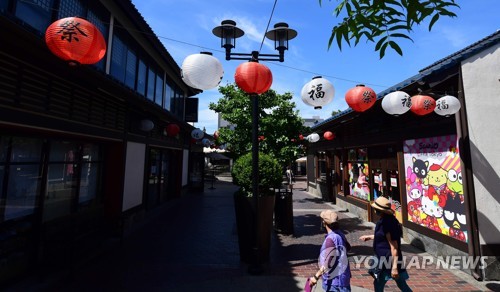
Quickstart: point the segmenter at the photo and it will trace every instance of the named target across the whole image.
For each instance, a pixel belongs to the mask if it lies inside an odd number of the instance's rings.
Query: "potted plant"
[[[275,198],[274,189],[280,186],[282,182],[282,177],[281,168],[277,160],[269,155],[264,153],[259,153],[259,171],[258,194],[258,217],[256,214],[255,198],[253,197],[252,184],[253,180],[252,171],[252,155],[249,153],[242,156],[235,161],[232,170],[232,174],[233,182],[240,187],[234,197],[238,234],[240,254],[240,260],[244,262],[250,263],[257,258],[264,262],[269,260],[270,243],[273,221],[274,200]],[[257,218],[257,227],[254,226]]]

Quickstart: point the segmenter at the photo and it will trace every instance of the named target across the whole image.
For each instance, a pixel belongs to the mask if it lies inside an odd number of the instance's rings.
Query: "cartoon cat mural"
[[[412,157],[413,166],[412,169],[413,172],[419,179],[424,180],[426,177],[428,173],[428,170],[429,162],[418,159],[414,157]]]
[[[421,202],[421,221],[423,225],[431,229],[441,233],[442,231],[437,218],[441,218],[443,215],[443,207],[440,206],[441,201],[440,201],[438,196],[433,196],[432,198],[428,196],[423,196]]]

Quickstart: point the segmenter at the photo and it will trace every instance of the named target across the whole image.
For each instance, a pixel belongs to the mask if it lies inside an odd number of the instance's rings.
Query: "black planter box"
[[[261,263],[269,261],[271,237],[271,233],[273,229],[273,215],[275,200],[275,196],[263,196],[258,198],[259,203],[257,231],[255,228],[255,201],[253,197],[246,197],[236,193],[234,198],[238,236],[240,255],[240,261],[247,263],[253,263],[259,259]],[[258,248],[255,250],[255,243]]]

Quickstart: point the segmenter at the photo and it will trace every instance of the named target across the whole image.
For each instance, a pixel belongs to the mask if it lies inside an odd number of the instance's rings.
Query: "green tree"
[[[330,47],[335,40],[341,51],[343,42],[350,46],[353,41],[355,47],[363,37],[368,41],[375,43],[375,51],[379,51],[381,60],[384,56],[388,46],[402,56],[403,54],[402,50],[397,41],[403,38],[413,41],[409,35],[412,29],[415,25],[419,25],[430,19],[428,27],[430,32],[435,23],[442,17],[457,17],[450,9],[459,7],[455,0],[368,0],[338,0],[339,3],[333,12],[337,18],[341,13],[344,17],[341,22],[333,27],[331,36],[329,40],[328,47]],[[320,7],[323,0],[319,0]]]
[[[285,165],[289,163],[299,156],[301,148],[298,142],[299,134],[306,131],[303,122],[295,108],[295,103],[291,101],[293,97],[291,93],[278,94],[271,89],[259,96],[259,136],[264,138],[259,140],[259,151],[270,155],[278,160],[281,165]],[[221,114],[221,118],[235,126],[234,130],[227,128],[223,128],[219,129],[219,134],[218,143],[227,145],[228,149],[238,157],[251,151],[252,117],[251,97],[246,93],[241,90],[234,84],[230,84],[218,87],[222,96],[217,103],[209,103],[209,109]]]
[[[342,112],[342,110],[333,110],[331,114],[333,116],[334,116]]]

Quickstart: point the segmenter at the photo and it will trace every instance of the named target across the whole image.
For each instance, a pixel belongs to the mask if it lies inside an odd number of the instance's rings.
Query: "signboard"
[[[198,105],[199,99],[197,98],[190,97],[185,100],[185,122],[198,122]]]

